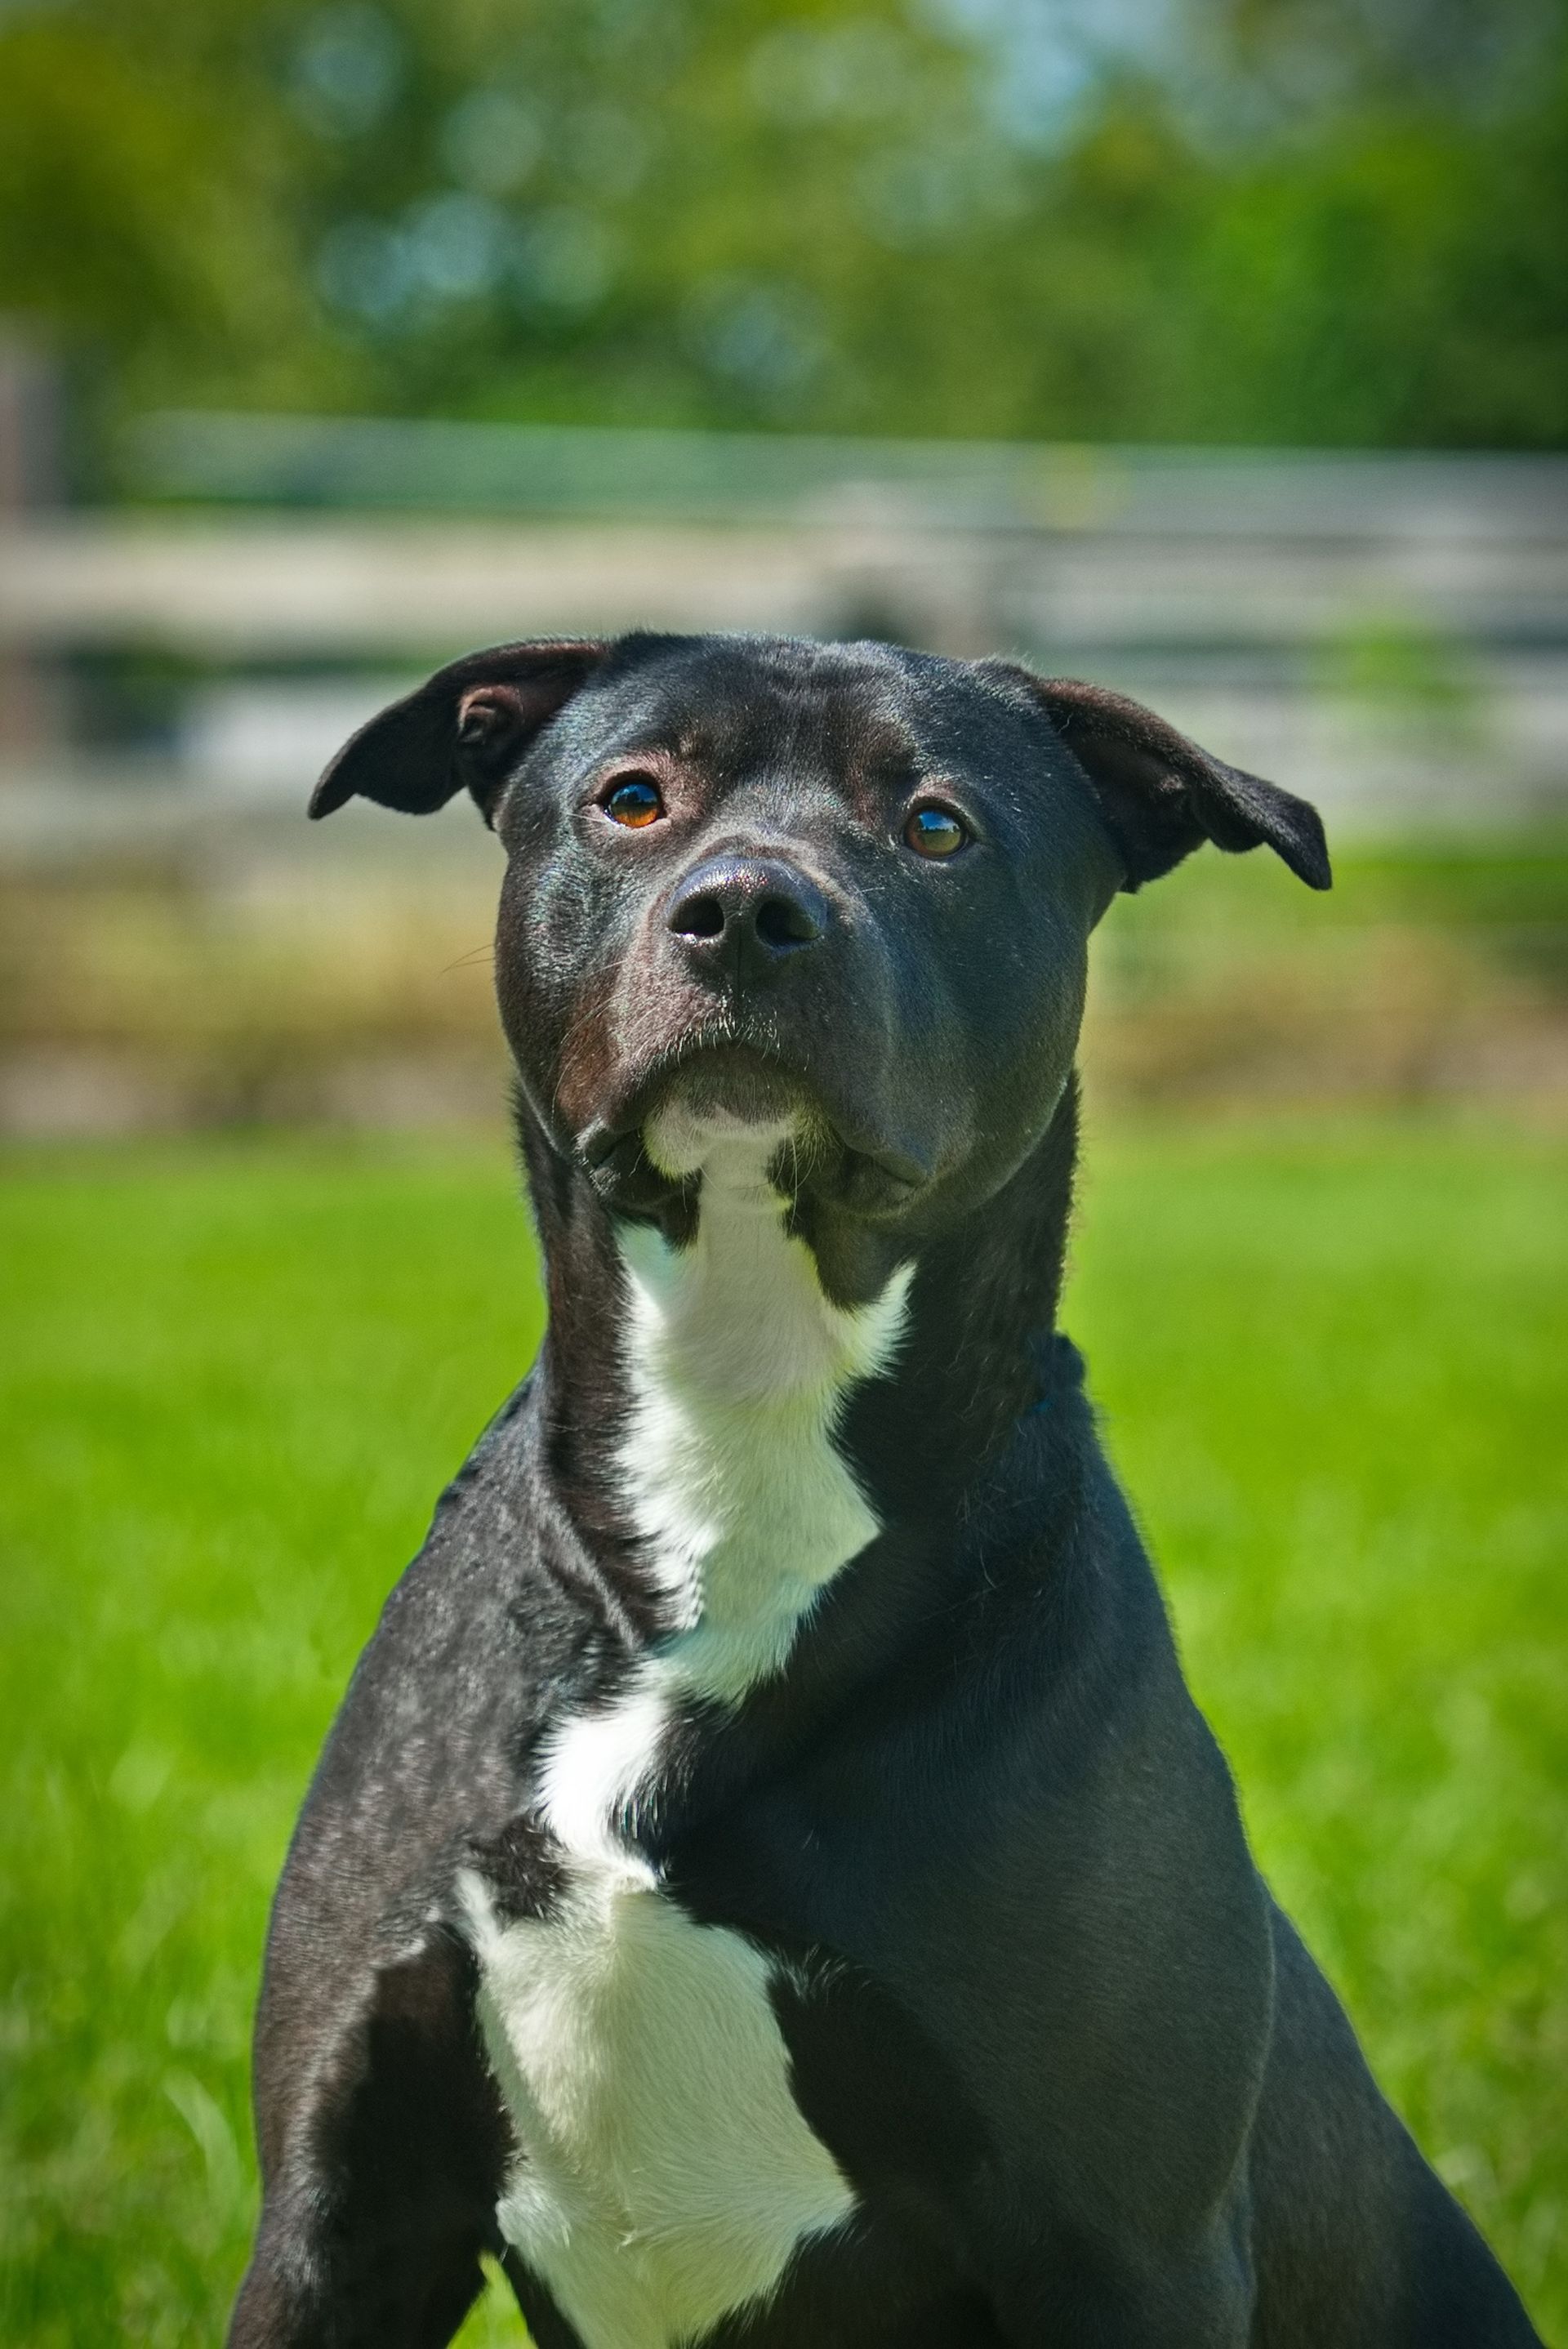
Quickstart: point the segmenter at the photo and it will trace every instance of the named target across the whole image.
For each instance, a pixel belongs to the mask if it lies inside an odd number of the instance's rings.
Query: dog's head
[[[658,1216],[688,1191],[707,1134],[739,1123],[784,1134],[776,1179],[820,1209],[914,1238],[999,1187],[1044,1133],[1068,1078],[1083,1005],[1088,936],[1112,895],[1164,873],[1205,838],[1230,851],[1268,843],[1314,887],[1330,879],[1320,821],[1303,802],[1213,759],[1136,703],[1087,685],[868,644],[827,646],[784,639],[635,636],[617,642],[510,645],[456,662],[361,730],[326,771],[311,806],[323,815],[356,793],[408,812],[434,810],[466,784],[508,851],[496,961],[500,1009],[527,1102],[554,1148],[583,1166],[612,1208]]]

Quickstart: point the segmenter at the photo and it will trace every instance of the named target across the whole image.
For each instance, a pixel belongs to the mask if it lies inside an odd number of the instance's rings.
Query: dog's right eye
[[[665,812],[662,794],[655,782],[646,776],[623,777],[608,793],[602,802],[605,813],[613,822],[625,828],[643,828],[655,822]]]

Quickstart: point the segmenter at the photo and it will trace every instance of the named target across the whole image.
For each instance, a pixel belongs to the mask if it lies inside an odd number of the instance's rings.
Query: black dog
[[[1272,847],[1314,887],[1330,879],[1321,825],[1305,804],[1208,756],[1137,705],[1090,687],[873,647],[642,636],[509,647],[459,661],[359,733],[318,786],[317,815],[359,793],[405,811],[434,810],[466,783],[508,848],[497,973],[551,1305],[542,1360],[459,1475],[357,1671],[296,1832],[273,1920],[255,2059],[265,2210],[230,2336],[239,2349],[444,2344],[472,2299],[484,2250],[501,2259],[542,2349],[1501,2349],[1537,2339],[1504,2275],[1377,2091],[1336,2002],[1257,1877],[1224,1764],[1185,1690],[1150,1567],[1098,1444],[1077,1354],[1054,1329],[1075,1151],[1074,1061],[1089,933],[1115,894],[1161,874],[1200,843]]]

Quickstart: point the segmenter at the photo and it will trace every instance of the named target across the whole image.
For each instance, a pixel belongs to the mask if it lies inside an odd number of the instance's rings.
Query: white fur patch
[[[680,1628],[637,1668],[613,1705],[567,1721],[545,1759],[542,1808],[567,1857],[567,1891],[545,1919],[499,1923],[477,1878],[462,1885],[481,1971],[480,2020],[521,2150],[498,2213],[502,2230],[592,2349],[665,2349],[776,2288],[798,2244],[850,2217],[851,2191],[796,2106],[769,1992],[775,1964],[739,1932],[697,1925],[662,1894],[655,1872],[624,1839],[625,1806],[655,1768],[671,1712],[691,1695],[730,1704],[780,1666],[820,1589],[879,1530],[830,1435],[849,1387],[889,1361],[903,1319],[907,1271],[863,1312],[844,1312],[824,1299],[809,1249],[783,1231],[783,1205],[765,1178],[786,1129],[667,1122],[648,1141],[662,1165],[703,1174],[696,1238],[683,1251],[638,1228],[624,1238],[628,1304],[624,1354],[633,1402],[620,1453],[628,1511]]]
[[[623,1871],[594,1866],[576,1874],[561,1913],[498,1929],[475,1909],[482,2024],[521,2149],[497,2214],[503,2233],[542,2280],[589,2349],[654,2349],[704,2331],[727,2311],[773,2290],[801,2238],[841,2224],[853,2207],[843,2176],[795,2106],[786,2050],[769,2002],[770,1962],[738,1933],[698,1926],[659,1893],[648,1872],[629,1862]]]
[[[824,1298],[809,1247],[783,1231],[783,1203],[765,1177],[788,1130],[720,1127],[697,1161],[703,1177],[696,1237],[686,1249],[673,1250],[650,1228],[631,1228],[623,1242],[630,1313],[626,1353],[634,1405],[620,1454],[630,1515],[658,1575],[677,1607],[684,1633],[659,1659],[680,1689],[731,1701],[783,1664],[801,1619],[822,1588],[880,1529],[830,1435],[849,1387],[887,1364],[901,1331],[910,1271],[902,1269],[870,1308],[846,1312]],[[665,1132],[650,1137],[655,1154],[687,1172],[696,1143],[687,1133],[678,1154]]]

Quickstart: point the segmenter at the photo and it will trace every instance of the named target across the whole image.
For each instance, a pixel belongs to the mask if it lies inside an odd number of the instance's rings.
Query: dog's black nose
[[[687,874],[676,890],[666,916],[667,926],[695,966],[731,983],[767,978],[788,959],[816,944],[826,933],[830,913],[825,896],[802,873],[783,859],[727,854],[707,859]]]

